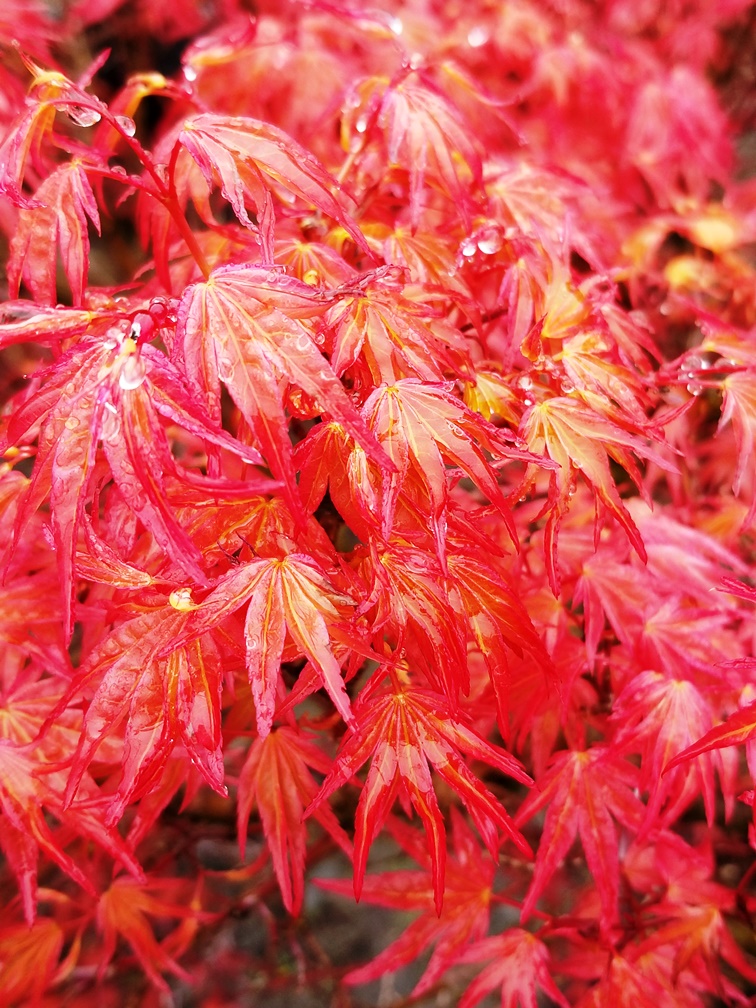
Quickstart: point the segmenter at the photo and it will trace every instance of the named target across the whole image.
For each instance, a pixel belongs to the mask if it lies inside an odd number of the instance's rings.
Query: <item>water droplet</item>
[[[462,255],[468,258],[474,256],[477,250],[477,244],[473,239],[469,238],[463,241],[460,246],[460,251]]]
[[[191,587],[185,587],[172,591],[169,597],[169,604],[178,611],[183,612],[191,611],[198,608],[198,605],[191,600]]]
[[[123,333],[118,327],[111,327],[106,331],[103,343],[106,349],[114,349],[119,346],[123,339]]]
[[[183,68],[183,74],[186,81],[191,82],[196,81],[197,77],[197,72],[193,67],[189,65],[185,65]]]
[[[355,121],[355,128],[358,133],[365,133],[367,128],[368,120],[366,115],[362,115]]]
[[[575,390],[575,386],[573,382],[568,379],[561,379],[561,387],[563,394],[567,395]]]
[[[297,338],[295,342],[295,346],[298,351],[303,352],[307,351],[311,346],[311,342],[310,338],[306,334],[302,334]]]
[[[255,635],[250,634],[246,636],[246,645],[248,651],[255,651],[259,650],[261,645],[259,637]]]
[[[424,56],[418,52],[413,52],[408,60],[408,64],[411,69],[415,70],[422,66],[424,62]]]
[[[528,397],[527,397],[523,399],[524,406],[533,406],[534,400]]]
[[[133,137],[136,132],[136,125],[134,121],[131,117],[120,115],[116,115],[115,120],[122,132],[129,137]]]
[[[70,430],[74,430],[80,426],[80,421],[78,417],[74,416],[71,416],[66,419],[65,424],[66,429]]]
[[[394,35],[399,36],[403,33],[403,24],[400,18],[396,17],[391,17],[389,21],[389,27]]]
[[[101,114],[94,109],[81,106],[66,106],[65,111],[68,117],[75,123],[80,126],[85,128],[93,126],[101,120]]]
[[[117,415],[117,409],[112,402],[108,400],[104,403],[104,407],[112,414]]]
[[[486,255],[494,254],[502,248],[503,242],[503,238],[498,229],[492,228],[486,228],[477,239],[477,247],[480,252]]]
[[[111,173],[120,177],[127,177],[127,173],[124,167],[119,165],[115,165],[110,168]]]
[[[102,437],[103,441],[113,444],[117,443],[120,437],[120,418],[115,414],[115,409],[112,413],[108,412],[105,416],[102,429]],[[112,406],[112,404],[105,404],[108,406]]]
[[[144,363],[138,355],[132,355],[123,362],[119,376],[119,386],[125,390],[130,390],[138,388],[144,382],[146,375]]]
[[[472,48],[478,48],[486,44],[491,36],[488,29],[483,26],[479,25],[469,30],[467,37],[467,43]]]
[[[519,388],[524,389],[528,389],[532,388],[533,383],[531,377],[527,375],[521,375],[517,380],[517,384]]]

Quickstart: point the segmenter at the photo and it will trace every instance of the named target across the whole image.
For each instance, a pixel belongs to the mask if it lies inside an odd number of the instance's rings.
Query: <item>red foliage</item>
[[[359,989],[403,968],[395,1002],[479,1004],[493,994],[505,1008],[671,1006],[753,1003],[756,710],[753,605],[756,600],[756,285],[752,167],[742,155],[753,138],[750,103],[736,100],[732,52],[753,60],[747,1],[384,2],[376,9],[328,1],[184,3],[162,11],[138,0],[62,4],[11,0],[0,14],[0,226],[7,281],[0,317],[0,642],[0,1003],[11,1006],[104,1003],[241,1005],[308,987],[333,1006],[361,1005]],[[358,931],[357,899],[413,921],[347,962],[330,937],[318,901],[340,897]],[[259,956],[234,939],[237,918],[265,932]]]

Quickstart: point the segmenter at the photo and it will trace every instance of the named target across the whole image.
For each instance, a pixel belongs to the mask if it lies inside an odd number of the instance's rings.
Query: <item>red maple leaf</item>
[[[294,916],[300,913],[304,892],[304,875],[306,860],[306,826],[303,820],[303,812],[318,790],[309,768],[326,775],[330,767],[330,760],[312,739],[287,726],[283,726],[253,741],[239,777],[237,819],[240,847],[244,851],[247,825],[252,809],[256,805],[261,820],[285,907]],[[351,844],[328,804],[323,804],[312,814],[347,854],[351,855]]]
[[[429,962],[412,993],[412,998],[419,998],[433,987],[447,970],[465,959],[464,949],[467,944],[483,938],[488,928],[496,863],[480,849],[469,827],[457,810],[452,809],[452,852],[447,862],[444,907],[438,910],[432,862],[423,837],[398,820],[391,822],[391,833],[405,851],[421,864],[424,870],[386,872],[365,877],[361,898],[371,904],[405,912],[419,911],[419,915],[400,936],[367,965],[351,970],[344,979],[351,985],[365,984],[401,968],[423,954],[430,945],[434,946]],[[345,880],[315,879],[319,887],[348,897],[353,887]]]
[[[488,743],[456,713],[442,695],[399,681],[382,684],[378,676],[371,688],[364,687],[354,708],[354,725],[348,732],[330,772],[308,811],[308,815],[355,774],[367,759],[373,757],[359,800],[356,818],[354,875],[354,893],[359,899],[370,846],[383,825],[397,797],[417,811],[426,829],[432,865],[435,900],[439,912],[443,903],[445,852],[443,819],[433,787],[431,768],[458,794],[467,807],[492,856],[496,856],[500,841],[499,831],[512,840],[521,852],[530,855],[530,849],[501,804],[470,770],[461,753],[485,762],[525,785],[533,783],[515,758]]]

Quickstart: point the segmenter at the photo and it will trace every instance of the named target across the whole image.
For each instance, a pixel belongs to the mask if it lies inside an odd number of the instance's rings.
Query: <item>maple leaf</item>
[[[733,483],[733,492],[739,494],[749,470],[749,466],[754,454],[756,427],[756,372],[751,369],[727,375],[722,384],[724,394],[722,412],[718,428],[719,432],[728,422],[733,424],[738,452],[738,461]],[[751,505],[745,523],[750,522],[756,512],[756,500]]]
[[[662,772],[666,774],[683,763],[714,750],[742,744],[747,744],[750,765],[756,767],[756,748],[752,744],[756,738],[756,700],[743,706],[728,717],[725,722],[712,728],[701,737],[667,762]]]
[[[63,928],[51,917],[39,917],[31,926],[27,923],[7,924],[0,929],[0,996],[6,1005],[23,1004],[33,1008],[38,1008],[42,1001],[43,994],[59,972],[59,963],[65,940]]]
[[[313,334],[299,318],[318,315],[325,306],[311,287],[283,274],[261,268],[232,266],[217,269],[207,282],[190,286],[182,298],[177,336],[177,351],[185,365],[191,382],[207,404],[212,416],[219,417],[220,406],[219,387],[222,380],[251,429],[272,472],[284,482],[287,501],[295,513],[302,516],[281,383],[288,382],[315,399],[320,410],[330,413],[371,455],[379,465],[392,466],[322,354]]]
[[[76,587],[76,552],[78,532],[84,522],[87,499],[91,496],[98,440],[120,492],[176,566],[199,582],[205,581],[200,552],[174,518],[163,487],[167,478],[182,480],[169,444],[162,420],[163,416],[213,444],[221,446],[253,463],[261,460],[252,448],[241,445],[220,429],[204,412],[200,404],[193,403],[180,376],[164,355],[148,345],[138,346],[129,335],[118,345],[115,340],[87,338],[66,352],[46,373],[43,388],[15,413],[6,431],[7,444],[20,440],[41,420],[36,461],[31,481],[13,531],[16,543],[32,515],[49,495],[52,527],[66,606],[64,632],[71,637]],[[271,485],[263,478],[259,490]]]
[[[361,608],[369,612],[374,634],[386,639],[397,649],[404,650],[415,667],[421,669],[435,688],[452,702],[456,701],[460,692],[468,693],[469,685],[464,632],[460,626],[451,584],[444,575],[438,560],[426,551],[392,543],[388,550],[371,549],[358,568],[367,585],[374,588]]]
[[[449,575],[462,601],[472,634],[487,666],[496,696],[500,727],[506,740],[509,732],[508,702],[510,683],[508,652],[522,656],[524,652],[539,668],[548,682],[553,684],[556,674],[549,656],[523,603],[502,572],[467,550],[456,549],[448,555]]]
[[[97,686],[85,712],[82,728],[71,763],[64,799],[70,804],[93,756],[105,737],[113,732],[125,718],[121,781],[111,799],[107,817],[110,823],[118,820],[129,802],[149,788],[179,741],[208,784],[224,795],[220,718],[221,673],[218,656],[209,641],[195,642],[184,648],[176,642],[186,623],[193,606],[173,597],[170,605],[145,612],[119,626],[101,642],[76,672],[64,703],[92,684]],[[160,657],[167,644],[171,651],[165,661]]]
[[[87,230],[87,217],[100,234],[100,223],[97,205],[83,163],[75,159],[51,172],[38,188],[32,203],[21,210],[17,229],[11,243],[11,253],[8,264],[8,281],[10,293],[16,294],[23,276],[35,300],[52,305],[57,302],[56,253],[59,244],[61,258],[70,286],[74,306],[82,303],[88,271],[90,246]]]
[[[413,291],[402,291],[401,273],[394,266],[375,271],[369,281],[363,275],[359,290],[347,290],[324,315],[323,324],[332,334],[331,367],[338,376],[351,369],[357,373],[366,387],[394,382],[409,376],[434,383],[469,370],[466,344],[459,331],[441,317],[435,318],[432,309],[408,297]]]
[[[533,879],[522,906],[522,921],[527,919],[557,868],[568,852],[578,834],[600,899],[602,928],[608,930],[617,919],[618,911],[617,901],[619,886],[619,850],[614,818],[633,833],[639,829],[645,809],[633,792],[637,787],[637,770],[609,748],[599,745],[585,751],[557,752],[539,785],[539,790],[528,796],[515,817],[515,823],[520,826],[548,806],[538,848]]]
[[[253,806],[257,806],[285,907],[295,917],[300,912],[304,895],[304,875],[306,860],[306,828],[302,818],[304,810],[314,797],[318,789],[309,768],[327,775],[331,761],[312,739],[284,725],[252,743],[238,780],[237,820],[240,848],[243,856],[248,822]],[[347,854],[351,854],[351,843],[328,805],[323,805],[312,814]]]
[[[568,507],[577,471],[581,473],[593,491],[598,505],[612,513],[618,520],[641,559],[646,560],[646,551],[639,531],[618,493],[610,470],[610,457],[621,465],[644,496],[646,492],[633,454],[652,460],[665,469],[670,468],[666,460],[635,435],[625,432],[618,426],[572,398],[561,396],[535,404],[528,409],[522,420],[521,432],[532,452],[542,453],[558,464],[558,469],[550,474],[549,498],[544,510],[548,515],[546,526],[546,556],[550,584],[557,595],[560,579],[556,556],[556,543],[559,524]],[[525,476],[524,485],[532,482],[533,476]]]
[[[271,190],[280,194],[289,202],[296,197],[313,206],[340,224],[363,251],[369,252],[365,239],[334,196],[338,184],[314,156],[278,127],[249,117],[225,116],[206,113],[186,120],[178,140],[200,167],[209,187],[218,184],[240,222],[247,227],[252,224],[246,209],[246,201],[252,202],[257,209],[259,231],[264,260],[273,263],[274,211]]]
[[[392,81],[384,77],[365,78],[357,83],[346,100],[342,123],[342,144],[346,150],[355,151],[355,143],[367,139],[369,143],[376,133],[381,133],[389,166],[407,167],[410,179],[409,205],[412,226],[417,227],[425,182],[429,180],[441,189],[453,202],[460,213],[469,218],[471,204],[470,189],[480,185],[482,172],[480,157],[474,142],[459,122],[456,111],[448,100],[413,73],[404,72],[399,79]]]
[[[493,857],[497,855],[500,829],[527,856],[530,849],[503,807],[468,769],[461,752],[495,767],[524,785],[533,783],[515,758],[486,742],[453,711],[448,701],[440,694],[405,683],[385,684],[363,689],[354,707],[354,719],[332,768],[308,811],[308,815],[355,774],[368,758],[373,757],[359,800],[356,818],[354,873],[354,893],[359,900],[370,845],[380,830],[397,796],[416,810],[426,828],[432,866],[435,901],[439,913],[443,903],[445,861],[444,824],[432,783],[431,767],[464,802]]]
[[[190,975],[167,953],[168,937],[159,943],[147,918],[185,918],[195,915],[195,909],[183,902],[185,886],[181,880],[151,878],[144,882],[118,877],[101,896],[97,906],[97,925],[102,937],[102,946],[100,950],[100,975],[102,975],[115,954],[119,939],[123,939],[129,944],[146,975],[157,988],[166,992],[170,989],[160,972],[169,972],[189,983]]]
[[[352,639],[348,625],[355,602],[334,587],[327,574],[314,559],[303,554],[293,553],[282,558],[257,558],[232,570],[221,578],[214,589],[192,614],[189,626],[173,640],[171,648],[197,638],[246,604],[244,631],[248,675],[255,706],[258,732],[263,739],[270,732],[282,683],[280,667],[288,630],[297,651],[308,658],[337,709],[346,722],[352,722],[352,712],[332,642],[349,644]]]
[[[501,431],[467,408],[462,401],[451,395],[451,384],[429,383],[410,378],[376,389],[366,401],[363,411],[369,426],[396,467],[396,472],[390,475],[383,505],[384,535],[388,536],[392,525],[398,494],[408,486],[410,476],[425,491],[426,501],[420,501],[427,507],[440,561],[444,564],[445,546],[444,514],[449,496],[447,467],[457,467],[467,475],[502,513],[514,543],[517,539],[508,504],[498,483],[495,464],[514,459],[537,463],[540,459],[511,445]],[[486,453],[493,457],[494,464],[488,459]]]
[[[468,948],[459,959],[460,963],[478,962],[490,959],[494,959],[469,985],[459,1003],[459,1008],[472,1008],[496,989],[501,988],[501,1008],[536,1008],[537,1000],[536,987],[540,987],[560,1008],[570,1008],[569,1003],[555,985],[550,972],[550,956],[546,945],[534,935],[519,928],[510,928],[505,933],[480,940]]]
[[[613,742],[619,752],[640,752],[642,756],[640,786],[649,791],[647,821],[651,822],[661,811],[663,824],[674,821],[693,800],[702,795],[708,823],[714,821],[716,797],[715,768],[724,781],[729,777],[727,761],[721,758],[722,754],[710,756],[706,746],[699,753],[690,753],[690,758],[697,757],[693,767],[683,769],[670,758],[705,734],[712,725],[713,717],[712,706],[705,694],[691,682],[647,671],[634,676],[617,699],[613,718],[620,727]]]
[[[118,836],[108,831],[89,807],[78,811],[75,815],[67,812],[61,799],[62,775],[52,764],[58,754],[54,748],[35,750],[34,744],[16,746],[8,738],[0,738],[0,811],[2,815],[0,845],[20,888],[24,915],[29,925],[35,921],[36,909],[38,858],[42,852],[88,893],[94,894],[94,887],[82,869],[64,848],[64,837],[80,836],[94,842],[137,877],[141,877],[141,870],[131,853]],[[95,804],[98,796],[93,787],[86,789],[88,803]],[[35,771],[41,764],[49,771],[43,780]],[[54,831],[48,813],[61,823],[61,827]],[[40,752],[48,757],[40,759]]]
[[[405,912],[419,911],[419,915],[400,936],[367,965],[351,970],[344,979],[351,985],[365,984],[403,967],[424,953],[431,944],[435,946],[422,976],[412,991],[412,998],[418,998],[433,988],[445,972],[465,958],[463,950],[468,943],[482,938],[487,931],[496,863],[480,850],[469,827],[457,810],[452,808],[452,853],[447,862],[443,909],[438,910],[432,868],[423,838],[399,821],[391,823],[391,833],[404,849],[424,867],[422,871],[398,871],[366,876],[360,897],[367,903]],[[320,888],[346,896],[351,895],[351,883],[341,880],[315,879]]]

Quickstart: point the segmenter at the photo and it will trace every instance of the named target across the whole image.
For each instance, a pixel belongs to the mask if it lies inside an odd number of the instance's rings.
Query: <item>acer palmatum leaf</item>
[[[409,298],[410,291],[403,292],[392,272],[378,270],[372,283],[361,282],[359,291],[344,293],[326,313],[323,320],[332,341],[331,366],[339,377],[348,371],[355,371],[366,388],[411,377],[432,382],[439,382],[451,376],[460,376],[470,370],[465,340],[457,329],[444,319],[434,317],[433,309]]]
[[[462,401],[453,395],[449,384],[434,384],[409,378],[376,389],[366,401],[363,412],[369,426],[396,467],[396,472],[388,477],[389,488],[383,506],[384,535],[388,535],[392,526],[398,494],[409,489],[408,479],[411,475],[424,491],[425,500],[416,501],[427,513],[433,530],[439,559],[444,562],[444,514],[449,494],[448,467],[459,467],[502,513],[514,543],[517,539],[508,503],[498,483],[498,465],[507,460],[518,460],[540,465],[541,458],[514,446],[500,430],[466,407]]]
[[[577,473],[581,473],[594,494],[598,508],[611,513],[621,524],[641,559],[646,560],[645,547],[637,527],[620,496],[611,473],[610,458],[619,463],[640,490],[644,492],[636,457],[652,460],[665,470],[671,469],[667,460],[635,434],[624,431],[619,426],[573,398],[561,396],[530,406],[522,419],[521,432],[532,452],[544,454],[559,466],[551,472],[548,502],[544,510],[547,514],[545,549],[550,583],[556,595],[559,591],[560,577],[556,554],[559,523],[569,507]],[[533,476],[526,478],[525,483],[532,483]]]
[[[180,375],[163,354],[148,345],[140,347],[128,336],[115,346],[115,340],[90,338],[78,343],[47,370],[42,388],[15,413],[6,431],[7,444],[21,441],[36,424],[41,422],[35,466],[27,493],[14,528],[17,540],[31,518],[49,495],[52,527],[65,606],[64,628],[68,639],[72,630],[76,585],[76,552],[78,536],[93,489],[94,466],[99,453],[98,442],[121,494],[177,568],[201,583],[206,580],[199,551],[175,519],[165,487],[168,478],[181,482],[182,476],[173,457],[162,417],[182,425],[186,430],[255,464],[261,459],[254,449],[237,443],[210,419],[200,404],[192,403]],[[271,485],[263,478],[259,490]]]
[[[589,750],[557,753],[544,777],[539,782],[539,790],[531,792],[518,811],[515,821],[519,827],[543,808],[547,810],[537,853],[533,879],[522,908],[522,921],[530,916],[545,887],[579,835],[600,900],[602,929],[610,929],[618,917],[619,865],[619,843],[614,819],[630,832],[637,832],[643,820],[644,808],[636,794],[638,779],[637,768],[605,746],[595,746]]]
[[[74,305],[82,304],[89,266],[88,220],[100,233],[100,219],[96,201],[82,162],[75,160],[60,166],[40,184],[31,204],[21,209],[18,226],[11,242],[11,254],[8,264],[8,280],[10,292],[16,294],[23,278],[36,301],[50,305],[58,302],[56,273],[58,248],[69,284]]]
[[[620,726],[614,741],[617,753],[641,753],[639,786],[649,792],[646,822],[651,824],[657,817],[665,825],[674,821],[691,802],[702,797],[708,823],[714,822],[716,797],[715,770],[724,785],[726,805],[732,807],[732,785],[726,786],[734,767],[727,754],[708,751],[717,747],[704,747],[697,753],[689,753],[696,763],[682,768],[678,763],[670,767],[671,757],[688,748],[711,729],[715,714],[708,694],[687,679],[673,678],[651,670],[636,674],[617,698],[614,719]]]
[[[360,795],[355,830],[354,893],[359,899],[369,850],[397,798],[408,801],[420,817],[427,832],[436,908],[440,912],[443,902],[446,853],[444,823],[434,789],[431,769],[461,797],[492,855],[496,856],[500,841],[499,830],[528,857],[531,850],[500,803],[469,770],[462,753],[487,763],[525,785],[533,783],[517,759],[489,744],[457,715],[442,695],[408,684],[390,684],[362,693],[355,706],[354,720],[331,770],[308,811],[308,815],[351,778],[369,757],[373,760]]]
[[[248,117],[215,115],[206,113],[186,120],[178,140],[200,167],[209,186],[218,185],[241,223],[249,227],[251,223],[245,204],[250,201],[256,208],[263,257],[272,264],[275,215],[271,192],[290,198],[296,197],[315,207],[341,225],[363,251],[369,252],[365,239],[334,196],[339,185],[314,156],[277,126]]]
[[[459,1008],[473,1008],[488,995],[499,988],[502,1008],[536,1008],[538,986],[544,991],[550,999],[562,1008],[570,1008],[570,1004],[556,986],[550,973],[551,959],[547,946],[535,935],[518,928],[510,928],[506,932],[480,940],[464,951],[458,962],[470,963],[492,960],[469,985],[459,1004]]]
[[[410,177],[410,211],[413,227],[417,225],[427,182],[440,188],[454,204],[457,212],[468,221],[475,201],[470,195],[481,183],[481,161],[475,142],[459,122],[456,111],[447,99],[419,78],[417,74],[411,72],[395,82],[383,77],[366,78],[357,83],[347,100],[345,113],[342,118],[342,142],[346,149],[354,150],[353,144],[363,133],[370,143],[375,134],[382,134],[386,164],[407,169]]]
[[[283,481],[287,500],[295,514],[303,515],[293,463],[283,392],[287,382],[316,400],[318,410],[328,413],[350,433],[381,466],[393,466],[320,351],[312,330],[299,320],[318,316],[325,306],[309,286],[272,270],[234,266],[218,269],[207,282],[190,286],[182,298],[176,346],[190,379],[216,420],[220,414],[220,382],[224,384],[253,432],[263,455],[275,476]]]
[[[166,950],[167,940],[158,942],[148,917],[169,918],[184,918],[195,915],[194,908],[186,903],[186,884],[180,879],[157,879],[150,877],[145,882],[122,877],[114,880],[108,889],[99,898],[96,915],[98,929],[103,937],[99,957],[101,975],[114,957],[119,940],[126,940],[146,974],[157,988],[166,992],[170,989],[160,973],[169,972],[189,982],[190,976]]]
[[[41,1004],[46,989],[58,975],[61,979],[65,971],[57,968],[66,937],[64,929],[51,917],[38,917],[33,924],[6,919],[0,931],[0,999],[7,1004],[25,1004],[35,1008]]]
[[[668,761],[662,772],[666,774],[683,763],[713,750],[743,744],[751,744],[756,738],[756,701],[745,705],[729,716],[724,723],[716,726],[691,745]]]
[[[424,870],[404,870],[366,876],[360,898],[367,903],[404,912],[418,911],[419,915],[400,936],[367,965],[351,970],[344,979],[351,985],[365,984],[401,968],[425,953],[430,946],[434,946],[429,962],[412,992],[413,997],[420,997],[434,987],[446,971],[465,958],[464,947],[483,938],[489,925],[492,890],[496,869],[495,861],[481,851],[470,828],[456,809],[452,807],[452,844],[446,868],[444,908],[439,913],[436,903],[431,860],[425,847],[425,839],[399,820],[391,822],[391,832],[405,850],[421,864]],[[352,884],[343,880],[316,879],[318,887],[347,896],[351,895]]]
[[[173,747],[182,735],[191,744],[192,736],[207,717],[216,721],[219,716],[219,690],[216,675],[203,683],[206,689],[204,705],[190,704],[195,688],[190,684],[179,687],[178,679],[190,677],[190,669],[158,661],[160,651],[176,638],[186,623],[190,609],[167,605],[140,614],[114,629],[87,658],[73,676],[67,696],[69,701],[81,691],[94,688],[94,694],[86,710],[82,730],[73,756],[66,786],[65,804],[72,801],[97,749],[105,737],[117,730],[124,719],[128,717],[124,754],[123,779],[112,805],[112,820],[117,819],[142,778],[154,774],[167,759]],[[218,733],[204,727],[206,742],[216,734],[216,749],[219,743]],[[179,719],[183,716],[189,718],[183,726]],[[179,647],[170,646],[169,651],[172,655]]]
[[[723,407],[718,430],[731,422],[733,426],[738,450],[738,464],[733,480],[733,490],[737,495],[744,485],[750,486],[752,478],[751,474],[756,440],[756,372],[753,368],[728,375],[722,383],[724,394]],[[750,522],[756,513],[756,502],[752,501],[744,524]]]
[[[467,665],[465,628],[461,623],[452,592],[453,581],[447,580],[436,557],[424,550],[392,543],[386,550],[372,549],[361,558],[358,550],[355,559],[360,560],[358,570],[370,591],[360,608],[368,612],[374,634],[380,639],[385,638],[395,648],[403,649],[415,668],[423,672],[435,689],[453,705],[457,703],[460,694],[469,692],[469,675]]]
[[[311,737],[298,732],[287,726],[283,726],[253,741],[238,780],[237,823],[240,847],[243,854],[246,841],[247,826],[252,809],[256,807],[261,820],[284,905],[292,915],[298,916],[302,908],[307,834],[302,814],[319,790],[310,769],[325,775],[330,768],[330,760]],[[347,854],[351,854],[351,844],[330,807],[324,803],[313,813],[314,817]]]
[[[281,558],[258,558],[234,568],[221,578],[214,589],[194,611],[186,628],[163,653],[210,630],[236,611],[246,606],[244,629],[247,671],[254,701],[258,732],[263,738],[270,732],[282,684],[280,666],[288,633],[300,653],[309,659],[340,715],[348,722],[352,722],[352,714],[339,663],[334,654],[333,643],[350,642],[349,620],[356,602],[335,588],[327,574],[314,559],[303,554],[293,553]]]
[[[461,599],[471,634],[483,657],[489,672],[497,700],[499,726],[505,739],[509,736],[508,698],[510,683],[508,651],[521,655],[525,653],[551,687],[556,689],[556,674],[550,657],[526,609],[512,585],[508,583],[503,573],[471,550],[456,550],[447,556],[450,579]]]

